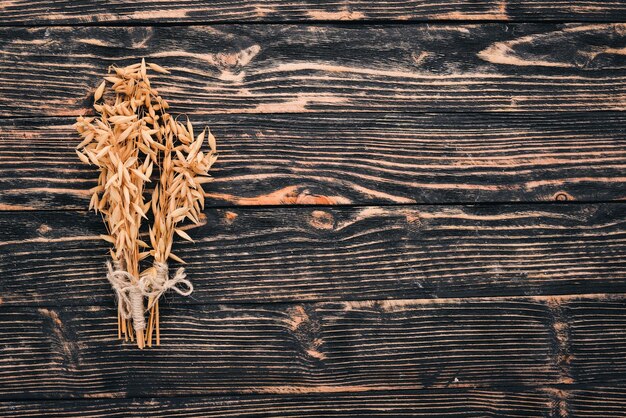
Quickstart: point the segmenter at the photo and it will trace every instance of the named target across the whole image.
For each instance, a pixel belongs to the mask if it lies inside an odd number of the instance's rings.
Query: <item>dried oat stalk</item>
[[[155,64],[147,64],[143,62],[122,68],[110,67],[109,74],[96,90],[94,97],[94,108],[99,116],[92,118],[78,117],[75,127],[83,139],[77,148],[77,155],[84,163],[96,165],[100,171],[97,186],[91,190],[92,196],[89,208],[101,213],[108,231],[102,238],[113,245],[111,252],[112,262],[107,262],[108,278],[118,297],[118,335],[131,340],[136,336],[138,346],[151,345],[154,335],[160,343],[158,300],[167,290],[172,289],[183,295],[189,295],[193,289],[182,268],[178,269],[173,277],[169,278],[168,261],[184,262],[171,251],[175,233],[188,241],[192,238],[177,225],[188,219],[197,224],[204,205],[203,184],[209,181],[208,171],[217,159],[215,137],[205,129],[195,138],[190,121],[181,124],[167,112],[169,105],[150,84],[146,69],[167,74],[166,70]],[[101,101],[108,81],[111,85],[115,101]],[[148,232],[150,244],[140,239],[149,215],[153,218]],[[158,182],[150,192],[145,185],[150,183],[154,166],[158,171]],[[141,272],[140,261],[152,257],[153,266]],[[202,146],[206,136],[210,151],[202,152]],[[146,325],[144,311],[150,310],[149,320]]]

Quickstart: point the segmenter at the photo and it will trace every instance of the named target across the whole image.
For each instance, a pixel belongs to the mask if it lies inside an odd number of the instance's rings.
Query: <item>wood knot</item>
[[[311,218],[309,222],[311,226],[318,229],[322,229],[329,230],[334,228],[335,224],[334,216],[330,213],[324,211],[316,210],[311,213]]]
[[[226,211],[224,215],[224,222],[226,225],[230,225],[233,224],[233,223],[238,216],[238,214],[234,212],[230,211]]]
[[[288,321],[292,334],[298,342],[303,351],[307,356],[316,360],[324,360],[327,356],[320,350],[324,343],[323,339],[319,336],[320,330],[320,325],[318,321],[309,316],[313,313],[310,307],[306,307],[299,305],[288,309],[287,313],[289,316]]]
[[[431,53],[425,51],[421,51],[419,54],[415,52],[411,52],[411,57],[415,64],[420,65],[422,64],[425,59],[432,55]]]
[[[129,31],[129,39],[128,39],[131,43],[131,47],[135,49],[147,47],[148,42],[151,40],[154,34],[154,29],[150,27],[136,27]]]
[[[553,200],[560,201],[571,201],[575,200],[573,196],[566,192],[562,191],[555,193],[552,198]]]
[[[291,330],[294,331],[298,329],[304,322],[308,321],[309,318],[305,310],[302,306],[296,306],[290,309],[286,312],[289,316],[289,321]]]
[[[44,319],[43,323],[45,327],[44,331],[46,335],[50,339],[52,347],[55,353],[59,355],[59,358],[64,367],[69,370],[77,370],[80,361],[79,352],[79,346],[75,340],[75,336],[68,330],[56,311],[51,309],[41,308],[37,310]]]
[[[406,227],[407,231],[414,233],[418,232],[424,227],[422,219],[419,212],[414,210],[407,210],[403,211],[406,221]]]
[[[419,212],[413,211],[406,213],[406,220],[410,227],[418,229],[421,227],[422,223],[421,218],[420,220]]]
[[[41,224],[38,229],[37,228],[38,233],[43,235],[47,233],[53,229],[46,224]]]
[[[216,63],[219,68],[226,69],[231,69],[237,67],[243,67],[250,63],[255,56],[260,52],[261,48],[260,46],[256,44],[237,52],[231,53],[225,53],[221,52],[216,55]]]

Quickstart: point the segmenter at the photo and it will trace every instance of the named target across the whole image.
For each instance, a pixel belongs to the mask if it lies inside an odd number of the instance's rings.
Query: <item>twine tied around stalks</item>
[[[149,305],[147,309],[149,309],[158,301],[162,294],[169,290],[173,290],[182,296],[189,296],[194,290],[192,283],[186,279],[186,274],[184,268],[178,268],[174,276],[170,280],[168,267],[167,263],[163,263],[154,261],[155,274],[142,276],[139,285],[143,295],[149,298]],[[177,285],[182,284],[188,289],[181,288]]]
[[[118,307],[118,337],[133,341],[135,337],[139,348],[152,344],[153,329],[157,346],[160,340],[159,321],[159,299],[169,288],[183,296],[191,295],[193,287],[186,277],[184,268],[168,273],[168,260],[183,264],[183,260],[172,251],[175,234],[186,241],[194,241],[180,224],[190,221],[197,225],[201,223],[205,197],[204,185],[212,180],[209,171],[217,159],[216,139],[207,127],[195,135],[192,124],[188,117],[185,123],[169,111],[170,105],[151,85],[147,70],[162,74],[170,74],[167,70],[154,63],[142,61],[122,68],[111,65],[108,74],[94,92],[94,116],[79,116],[74,126],[82,139],[76,148],[77,156],[83,163],[96,166],[99,172],[97,186],[88,190],[91,197],[89,208],[101,213],[108,233],[99,236],[110,245],[111,256],[107,265],[107,277],[117,297]],[[142,272],[143,263],[154,263]]]
[[[132,318],[133,322],[133,327],[136,331],[140,332],[145,329],[145,322],[143,304],[143,297],[141,288],[137,280],[135,284],[133,275],[122,268],[120,263],[116,261],[113,262],[107,261],[107,278],[117,295],[119,311],[123,319],[127,319]]]
[[[174,276],[170,279],[167,263],[154,262],[155,274],[144,274],[133,283],[134,279],[133,275],[123,269],[118,261],[111,262],[107,260],[107,277],[117,296],[120,315],[125,319],[132,318],[134,329],[139,332],[143,331],[146,326],[144,314],[143,297],[149,297],[149,303],[148,310],[158,301],[162,294],[171,289],[183,296],[189,296],[193,291],[193,285],[186,277],[184,268],[178,268]],[[188,289],[180,288],[179,284],[185,285]]]

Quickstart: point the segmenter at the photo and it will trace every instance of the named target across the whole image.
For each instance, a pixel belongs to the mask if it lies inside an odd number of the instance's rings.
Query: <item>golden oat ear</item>
[[[177,225],[187,219],[197,224],[204,204],[204,195],[201,185],[208,177],[208,171],[215,159],[215,137],[208,131],[209,151],[201,151],[207,129],[194,138],[192,123],[188,117],[185,126],[167,112],[170,106],[151,85],[147,69],[163,74],[169,74],[168,70],[155,63],[146,63],[143,58],[141,62],[124,67],[109,66],[109,74],[95,90],[94,99],[95,118],[78,117],[75,127],[82,139],[76,150],[78,158],[84,163],[98,166],[98,186],[90,190],[91,196],[90,207],[101,213],[108,233],[100,236],[111,245],[111,261],[107,265],[107,278],[115,291],[118,303],[118,337],[133,341],[136,337],[138,347],[151,346],[155,333],[156,343],[160,343],[158,300],[169,288],[187,296],[193,288],[181,267],[171,279],[168,273],[167,259],[185,263],[172,252],[174,234],[193,243],[191,236]],[[139,237],[146,234],[146,222],[150,215],[153,223],[149,230],[150,245]],[[149,257],[153,257],[153,266],[141,272],[140,261]],[[115,99],[107,101],[105,95],[108,82]],[[189,291],[181,293],[179,283],[184,283]],[[144,314],[146,305],[150,313],[147,325]],[[154,184],[152,191],[147,189],[147,184]]]

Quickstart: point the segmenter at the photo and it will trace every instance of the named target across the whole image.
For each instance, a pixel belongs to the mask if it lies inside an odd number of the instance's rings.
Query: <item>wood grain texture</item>
[[[248,417],[392,417],[396,418],[422,416],[445,417],[536,417],[541,416],[558,417],[552,410],[553,398],[549,391],[535,390],[515,391],[507,390],[452,389],[443,390],[395,391],[294,395],[256,395],[173,398],[123,399],[95,399],[47,402],[25,401],[0,402],[0,415],[21,418],[40,416],[52,418],[87,417],[169,417],[223,417],[227,416]]]
[[[351,392],[379,390],[568,385],[601,382],[622,382],[626,367],[626,320],[626,299],[622,296],[589,295],[584,297],[557,297],[339,302],[308,304],[203,305],[167,307],[162,308],[162,346],[142,351],[116,340],[116,311],[112,308],[91,307],[51,308],[0,308],[0,339],[4,348],[0,353],[0,374],[3,378],[0,394],[2,399],[164,396],[251,393],[289,394]]]
[[[179,27],[92,27],[0,28],[0,112],[5,116],[75,115],[89,111],[93,92],[109,64],[128,64],[143,56],[173,70],[172,75],[152,83],[173,105],[173,111],[196,114],[243,113],[295,113],[329,111],[380,111],[387,112],[432,111],[460,112],[465,111],[527,111],[626,110],[626,24],[565,25],[545,24],[481,24],[458,26],[436,25],[339,26],[335,25],[223,25]]]
[[[568,411],[575,417],[604,418],[619,418],[624,417],[626,410],[626,389],[623,385],[615,386],[608,385],[604,386],[578,389],[567,394]]]
[[[255,209],[208,209],[202,226],[187,232],[198,241],[194,244],[177,242],[173,250],[186,260],[188,273],[196,288],[192,298],[171,296],[176,306],[191,303],[307,301],[519,295],[543,295],[573,293],[626,293],[626,204],[595,204],[590,205],[498,206],[417,206],[399,207]],[[97,235],[105,231],[99,216],[84,212],[5,212],[0,215],[0,294],[5,305],[22,306],[68,305],[72,304],[113,306],[113,294],[104,277],[107,246]]]
[[[534,201],[574,200],[579,201],[626,200],[626,114],[612,112],[596,114],[578,113],[489,115],[485,114],[407,114],[231,115],[194,118],[196,127],[208,125],[219,139],[220,157],[212,172],[215,181],[204,188],[209,192],[207,206],[284,205],[317,205]],[[34,119],[0,119],[0,209],[38,210],[87,209],[89,199],[86,191],[95,185],[96,171],[78,160],[74,152],[77,136],[71,126],[73,118],[38,118]]]
[[[517,389],[450,389],[407,391],[376,391],[349,393],[324,393],[273,395],[268,394],[256,395],[161,398],[65,400],[53,401],[0,401],[0,415],[18,418],[38,417],[43,416],[53,418],[86,417],[141,417],[148,416],[161,418],[174,417],[220,417],[229,416],[248,417],[269,416],[292,417],[417,417],[539,417],[622,418],[626,409],[626,388],[622,386],[578,387],[574,389],[561,388],[546,387]]]
[[[52,3],[40,0],[18,0],[5,3],[0,9],[0,24],[80,24],[106,22],[136,22],[149,23],[226,21],[230,22],[323,21],[411,20],[423,21],[456,20],[460,21],[485,20],[507,21],[511,20],[540,21],[549,20],[626,21],[626,6],[620,0],[578,0],[559,3],[552,3],[536,0],[463,0],[452,3],[439,0],[402,0],[380,1],[350,0],[339,3],[298,0],[283,1],[271,0],[217,2],[206,0],[197,1],[181,0],[164,2],[138,1],[95,2],[86,0],[61,0]]]

